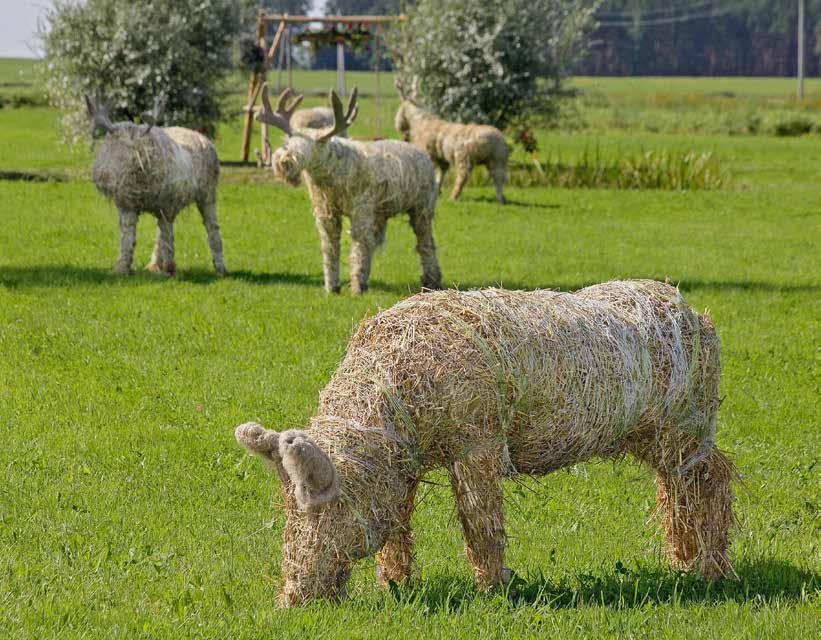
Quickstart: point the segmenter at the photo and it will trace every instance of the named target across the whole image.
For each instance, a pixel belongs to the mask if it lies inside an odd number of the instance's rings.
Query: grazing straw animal
[[[501,132],[493,126],[485,125],[451,123],[443,120],[424,110],[408,99],[403,99],[395,116],[395,127],[403,135],[405,140],[426,151],[436,165],[437,187],[440,191],[445,174],[451,165],[455,166],[457,174],[451,197],[452,201],[458,199],[474,167],[478,165],[485,165],[495,185],[497,201],[504,204],[506,200],[503,191],[507,178],[507,164],[511,149]]]
[[[321,242],[325,290],[336,293],[340,292],[340,239],[343,215],[351,220],[351,290],[356,295],[367,290],[373,254],[385,239],[388,218],[407,211],[415,235],[422,268],[422,286],[430,289],[441,288],[441,277],[432,230],[436,199],[436,186],[432,163],[424,153],[404,142],[387,140],[366,143],[340,138],[338,134],[348,129],[358,114],[355,87],[345,112],[337,94],[331,91],[331,100],[334,116],[333,126],[323,131],[313,132],[295,129],[290,122],[303,96],[299,96],[288,106],[291,90],[282,92],[275,111],[270,105],[267,85],[262,88],[263,109],[256,117],[259,121],[278,128],[288,135],[283,145],[271,156],[270,165],[277,176],[292,186],[298,186],[301,176],[305,179],[314,209],[314,215]]]
[[[181,210],[193,203],[197,205],[207,232],[215,270],[222,275],[226,274],[220,230],[217,218],[217,190],[219,174],[219,161],[214,146],[205,136],[186,128],[153,126],[159,121],[164,101],[156,100],[153,114],[144,114],[145,126],[126,121],[113,124],[109,118],[109,108],[103,101],[98,90],[95,100],[85,95],[92,137],[104,137],[92,169],[93,181],[100,192],[115,203],[119,211],[121,236],[120,254],[115,267],[116,273],[129,274],[133,260],[138,216],[145,211],[157,217],[158,229],[156,243],[148,269],[171,276],[176,273],[173,224]]]
[[[341,598],[353,563],[378,551],[378,576],[383,585],[410,577],[414,565],[411,521],[417,487],[426,473],[439,467],[448,470],[469,559],[480,587],[502,584],[510,576],[503,563],[505,544],[502,479],[517,474],[541,475],[594,458],[618,458],[628,453],[655,471],[659,511],[663,513],[667,552],[674,568],[697,571],[710,580],[731,574],[728,533],[733,524],[733,465],[714,443],[719,402],[720,344],[710,318],[693,311],[674,287],[653,280],[607,282],[571,294],[540,290],[529,292],[492,289],[463,292],[450,290],[416,295],[362,322],[354,333],[343,361],[320,396],[319,407],[308,429],[277,433],[252,422],[238,426],[235,435],[241,446],[273,463],[284,491],[286,515],[282,564],[285,581],[280,602],[287,607],[316,598]]]

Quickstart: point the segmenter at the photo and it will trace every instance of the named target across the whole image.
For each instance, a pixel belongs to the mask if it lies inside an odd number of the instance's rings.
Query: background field
[[[480,178],[457,204],[441,199],[435,229],[446,282],[465,288],[498,284],[518,288],[550,287],[567,290],[618,277],[670,278],[697,309],[710,308],[723,341],[725,366],[719,440],[745,474],[737,508],[744,524],[734,543],[740,581],[711,584],[667,570],[649,516],[654,501],[651,474],[635,464],[588,464],[507,488],[510,541],[508,562],[521,576],[518,593],[474,593],[448,489],[430,484],[415,517],[422,582],[386,595],[374,585],[372,560],[358,566],[345,604],[284,611],[275,610],[283,516],[275,509],[278,483],[234,443],[233,426],[254,418],[279,429],[304,425],[358,321],[417,289],[419,271],[410,231],[402,219],[390,223],[388,243],[376,259],[371,292],[361,298],[324,296],[317,238],[305,190],[282,187],[252,168],[238,166],[239,119],[220,129],[219,150],[226,164],[219,203],[229,278],[213,277],[203,228],[193,210],[177,224],[178,278],[164,281],[141,271],[127,280],[110,275],[119,241],[115,213],[87,181],[91,152],[59,146],[58,113],[44,107],[0,108],[0,260],[0,430],[7,441],[0,454],[0,637],[212,638],[557,637],[693,638],[814,637],[819,631],[819,530],[817,342],[820,286],[818,262],[821,149],[818,136],[775,137],[763,129],[737,132],[687,125],[755,111],[770,119],[816,114],[791,101],[792,83],[773,79],[578,79],[583,92],[560,129],[538,131],[542,156],[573,162],[594,151],[610,159],[650,149],[712,151],[734,178],[731,188],[708,191],[510,189],[511,206],[498,207]],[[387,75],[379,128],[374,100],[366,97],[356,133],[364,138],[390,134],[394,96]],[[30,68],[0,60],[0,96],[37,95]],[[136,265],[147,263],[155,227],[148,217],[140,223]],[[325,89],[330,74],[297,74],[299,89]],[[641,113],[666,124],[655,132],[643,125]],[[809,84],[810,101],[821,99],[821,81]],[[617,128],[610,117],[618,111],[631,115]],[[370,94],[373,76],[356,79]]]

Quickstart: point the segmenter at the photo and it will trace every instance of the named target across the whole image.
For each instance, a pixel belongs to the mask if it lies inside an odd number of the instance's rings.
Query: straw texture
[[[463,124],[444,121],[407,100],[403,100],[395,116],[395,128],[410,142],[427,152],[437,168],[437,190],[441,190],[442,182],[449,167],[455,166],[457,174],[451,198],[457,201],[474,167],[478,165],[485,165],[495,184],[498,202],[506,203],[503,190],[507,180],[507,163],[511,150],[503,135],[497,128],[487,125]]]
[[[292,488],[303,480],[282,470],[288,516],[283,551],[284,605],[296,604],[317,597],[340,597],[353,562],[378,551],[380,581],[403,580],[413,573],[413,542],[410,523],[417,484],[427,471],[444,467],[449,473],[470,562],[481,588],[499,584],[508,576],[503,560],[505,544],[502,478],[519,473],[540,475],[596,457],[608,458],[631,454],[655,469],[669,555],[676,568],[697,569],[709,579],[730,574],[728,532],[733,524],[732,463],[715,448],[716,415],[719,404],[720,352],[718,337],[708,317],[694,312],[673,286],[653,281],[618,281],[590,287],[573,294],[544,291],[525,292],[496,289],[462,292],[450,290],[416,295],[361,323],[352,337],[346,356],[322,393],[316,415],[304,435],[334,468],[339,496],[315,511]],[[254,453],[273,458],[238,435],[240,442]]]

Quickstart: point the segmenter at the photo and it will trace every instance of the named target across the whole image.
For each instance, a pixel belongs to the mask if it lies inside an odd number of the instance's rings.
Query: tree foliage
[[[236,2],[229,0],[153,0],[137,3],[127,0],[56,0],[47,14],[41,36],[45,53],[45,75],[48,94],[55,105],[67,112],[64,122],[66,138],[75,141],[88,133],[82,94],[92,94],[99,88],[111,105],[112,119],[132,119],[152,108],[155,97],[166,96],[166,122],[213,133],[221,114],[220,83],[231,67],[232,44],[239,29],[239,12]]]
[[[597,14],[601,25],[593,38],[599,43],[580,70],[584,73],[610,75],[783,75],[795,73],[796,64],[797,0],[604,0]],[[821,30],[816,26],[821,15],[821,0],[806,0],[807,72],[813,75],[821,71],[817,56],[821,51]]]
[[[562,88],[562,82],[586,48],[587,36],[593,25],[592,13],[596,3],[588,0],[417,0],[409,10],[409,19],[393,28],[388,36],[399,84],[419,103],[445,118],[463,122],[490,123],[503,129],[512,123],[553,114]]]

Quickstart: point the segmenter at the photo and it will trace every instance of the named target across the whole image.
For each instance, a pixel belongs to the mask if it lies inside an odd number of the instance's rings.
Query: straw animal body
[[[237,438],[247,449],[274,461],[284,488],[287,517],[283,547],[284,605],[296,604],[317,597],[340,597],[353,562],[378,551],[381,582],[407,579],[413,567],[413,541],[410,525],[416,487],[426,472],[440,467],[448,470],[470,561],[479,585],[487,588],[506,580],[502,478],[518,473],[540,475],[593,458],[610,458],[630,453],[653,468],[657,474],[659,506],[664,512],[668,553],[675,566],[714,578],[730,573],[728,531],[733,523],[732,465],[714,445],[720,371],[719,342],[709,318],[692,312],[675,288],[653,281],[625,281],[593,286],[571,295],[548,291],[519,292],[494,289],[466,292],[446,291],[415,296],[359,324],[340,367],[320,396],[318,411],[303,436],[322,482],[309,479],[305,471],[291,474],[271,451],[288,452],[282,436],[251,422],[237,429]]]
[[[265,108],[258,117],[261,121],[277,126],[289,134],[283,146],[273,153],[270,165],[277,177],[296,187],[303,177],[308,188],[321,241],[325,289],[329,292],[340,292],[340,240],[343,216],[351,220],[351,289],[354,294],[366,292],[374,253],[385,240],[388,218],[406,212],[417,239],[416,247],[422,265],[422,287],[441,288],[441,276],[432,229],[436,200],[436,189],[433,165],[424,153],[407,143],[396,141],[358,142],[338,137],[339,132],[346,132],[357,113],[355,89],[345,115],[336,93],[332,94],[335,112],[333,126],[328,130],[312,132],[298,130],[293,122],[295,103],[289,110],[285,105],[290,93],[284,93],[275,112],[268,101],[267,86],[262,93]]]
[[[510,149],[502,133],[495,127],[484,125],[451,123],[438,118],[408,100],[404,100],[397,111],[395,122],[396,129],[411,143],[426,151],[436,165],[437,189],[441,190],[443,179],[450,166],[455,166],[457,174],[451,198],[458,199],[474,167],[478,165],[485,165],[495,184],[497,199],[501,204],[506,202],[503,191],[507,178],[507,165]]]
[[[103,130],[104,137],[92,169],[93,180],[99,191],[116,205],[119,211],[121,235],[120,255],[114,270],[124,274],[130,273],[136,240],[137,217],[144,212],[154,215],[158,223],[158,233],[155,247],[148,269],[169,275],[176,273],[173,224],[180,211],[191,204],[197,204],[207,231],[215,270],[221,274],[225,273],[221,236],[218,222],[216,201],[219,172],[219,161],[213,144],[202,135],[189,129],[174,127],[163,128],[126,122],[112,124],[107,117],[107,111],[98,98],[97,103],[87,98],[92,131]]]
[[[316,107],[312,108],[296,110],[291,120],[292,127],[296,130],[324,130],[334,125],[334,118],[333,109],[326,107]],[[347,137],[347,131],[343,130],[336,134],[339,137]]]

